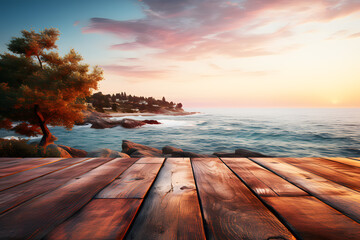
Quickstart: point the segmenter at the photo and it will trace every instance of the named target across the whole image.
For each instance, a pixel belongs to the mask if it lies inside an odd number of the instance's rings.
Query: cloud
[[[103,18],[92,18],[89,25],[83,29],[83,33],[106,33],[118,36],[120,43],[110,46],[112,50],[131,51],[147,48],[151,48],[161,50],[155,57],[185,60],[192,60],[213,55],[220,55],[237,58],[270,55],[280,53],[284,49],[291,48],[292,43],[285,43],[274,48],[274,42],[289,39],[293,34],[294,28],[299,25],[314,21],[322,22],[340,18],[359,11],[360,7],[360,1],[354,0],[308,0],[298,1],[276,0],[259,1],[249,0],[244,1],[240,0],[225,1],[211,0],[143,0],[139,2],[146,17],[139,19],[120,21]],[[254,32],[254,30],[263,28],[270,25],[268,32]],[[284,27],[272,27],[277,22],[283,22],[288,21]]]
[[[80,21],[75,21],[73,24],[73,26],[76,26],[80,24]]]
[[[356,33],[355,33],[348,36],[348,38],[356,38],[360,37],[360,32]]]
[[[101,67],[106,71],[112,74],[113,74],[132,79],[140,79],[142,80],[151,79],[155,80],[159,78],[162,78],[171,72],[167,70],[166,71],[162,70],[151,70],[147,69],[142,66],[134,66],[114,65],[102,65]]]

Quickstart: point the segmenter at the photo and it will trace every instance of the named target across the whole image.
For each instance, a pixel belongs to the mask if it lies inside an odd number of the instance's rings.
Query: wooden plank
[[[1,164],[0,171],[0,178],[15,174],[19,172],[20,172],[32,169],[38,167],[42,166],[58,161],[63,160],[60,158],[24,158],[20,159],[15,159],[12,161],[5,164]]]
[[[94,169],[87,173],[68,182],[68,183],[53,191],[33,199],[11,210],[0,216],[0,236],[5,239],[40,239],[86,204],[97,192],[111,182],[137,160],[129,158],[124,159],[117,158]]]
[[[40,157],[36,158],[14,158],[16,157],[8,158],[4,158],[0,157],[0,169],[7,168],[7,167],[15,165],[27,160],[27,159],[31,160],[36,159],[41,159]]]
[[[23,159],[19,157],[0,157],[0,166],[5,163],[5,164],[9,162],[11,163],[13,161],[19,159]]]
[[[246,158],[221,158],[224,163],[240,178],[255,192],[260,196],[304,196],[308,195],[307,193],[292,184],[287,181],[255,163],[250,160]]]
[[[53,172],[63,169],[79,162],[85,161],[88,158],[70,158],[68,159],[61,159],[52,163],[39,167],[35,168],[22,172],[17,173],[3,178],[1,178],[0,185],[0,191],[2,191],[18,185],[32,180],[42,176],[44,176]]]
[[[151,164],[155,163],[162,164],[164,160],[164,158],[148,157],[143,157],[145,158],[141,158],[135,163],[138,164],[145,164],[149,163]]]
[[[126,236],[127,239],[205,239],[204,229],[193,176],[189,158],[168,158],[165,162],[154,184],[151,188],[129,232]]]
[[[163,164],[134,164],[129,168],[114,181],[108,186],[99,193],[97,195],[95,198],[144,198],[150,187],[154,181],[162,165]]]
[[[352,166],[356,167],[360,167],[360,161],[353,159],[349,158],[335,157],[326,157],[326,159],[330,159],[329,160],[338,162]]]
[[[60,186],[64,184],[68,181],[89,171],[111,160],[112,159],[106,158],[93,158],[76,164],[72,166],[33,180],[28,182],[0,192],[0,214],[1,214],[22,203],[28,200],[46,192],[53,190]]]
[[[360,181],[359,183],[360,175],[360,168],[355,167],[340,163],[324,159],[318,158],[281,158],[280,160],[322,177],[334,182],[352,189],[356,191],[360,191]]]
[[[312,195],[336,209],[351,218],[360,223],[360,193],[316,175],[284,162],[279,159],[273,158],[251,158],[252,160],[276,173],[290,182],[303,189]]]
[[[193,170],[206,224],[207,236],[210,239],[296,239],[289,231],[251,192],[226,166],[217,158],[196,158],[192,160]]]
[[[81,240],[104,239],[122,239],[124,236],[138,209],[143,199],[94,199],[76,214],[53,230],[45,239],[72,239]]]
[[[296,233],[303,239],[324,239],[340,240],[349,239],[358,240],[360,235],[360,224],[357,223],[314,197],[307,196],[303,196],[299,197],[263,197],[262,199],[274,209],[294,228]]]

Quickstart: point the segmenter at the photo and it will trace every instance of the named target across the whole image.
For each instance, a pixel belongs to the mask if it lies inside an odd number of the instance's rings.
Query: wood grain
[[[11,163],[15,160],[23,159],[25,158],[15,157],[10,157],[6,158],[2,157],[0,159],[0,169],[1,169],[3,164],[5,164],[5,165],[9,163]]]
[[[307,193],[292,184],[280,177],[246,158],[221,158],[224,163],[239,177],[255,192],[260,196],[304,196],[308,195]]]
[[[82,207],[101,189],[107,185],[117,177],[125,170],[137,160],[129,158],[124,159],[117,158],[96,168],[81,176],[75,178],[59,188],[53,191],[33,199],[11,210],[0,216],[0,236],[5,239],[38,239],[43,237],[59,224],[72,215]]]
[[[269,159],[263,158],[251,158],[252,160],[276,173],[292,183],[298,186],[319,199],[351,218],[360,223],[360,193],[319,176],[284,162],[280,159],[273,158]]]
[[[326,157],[326,159],[330,159],[329,160],[338,162],[352,166],[356,167],[360,167],[360,161],[354,159],[338,157]]]
[[[168,158],[165,162],[155,182],[151,188],[129,232],[126,237],[128,239],[205,239],[205,235],[201,215],[198,199],[190,162],[189,158]]]
[[[21,158],[16,159],[12,159],[11,161],[5,162],[2,159],[0,162],[0,178],[15,174],[19,172],[25,171],[31,169],[45,165],[51,163],[61,160],[63,160],[60,158]]]
[[[108,186],[101,191],[95,198],[144,198],[147,192],[154,181],[162,165],[163,164],[134,164],[118,177],[119,178],[114,181]]]
[[[71,158],[67,159],[62,159],[46,165],[35,168],[25,171],[16,173],[16,174],[1,178],[0,185],[0,191],[13,187],[26,182],[30,181],[39,177],[44,176],[53,172],[63,169],[79,162],[85,161],[88,158]]]
[[[309,197],[302,196],[300,197],[263,197],[263,200],[273,208],[294,228],[298,235],[304,239],[308,239],[315,240],[319,239],[328,240],[340,240],[349,239],[358,240],[360,235],[360,224],[352,220],[314,197]]]
[[[51,232],[45,239],[74,239],[78,240],[113,239],[122,239],[124,236],[138,209],[143,199],[94,199],[81,210]]]
[[[331,181],[355,190],[359,192],[360,190],[360,181],[359,183],[360,175],[360,168],[355,167],[351,166],[345,164],[324,159],[320,158],[282,158],[281,161],[285,162],[317,175],[327,179]]]
[[[64,184],[68,181],[89,171],[111,160],[112,159],[100,158],[94,158],[76,164],[67,168],[49,174],[44,176],[14,187],[0,192],[0,214],[30,199],[46,192],[51,191]]]
[[[192,163],[197,186],[206,223],[207,235],[208,239],[296,239],[288,230],[251,192],[241,181],[237,176],[230,171],[223,162],[216,158],[194,158]]]
[[[162,164],[164,162],[164,158],[150,157],[143,157],[145,158],[141,158],[135,163],[138,164],[144,164],[148,163],[152,164],[155,163]]]

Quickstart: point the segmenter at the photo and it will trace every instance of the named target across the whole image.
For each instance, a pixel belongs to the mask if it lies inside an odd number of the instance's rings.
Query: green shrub
[[[0,139],[0,157],[58,157],[60,156],[60,152],[58,150],[54,149],[45,149],[35,144],[28,144],[28,140],[22,139],[18,140],[10,139],[12,140],[4,139]]]

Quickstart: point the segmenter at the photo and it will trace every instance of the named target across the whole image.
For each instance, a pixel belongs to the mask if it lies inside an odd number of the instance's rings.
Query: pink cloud
[[[89,25],[83,29],[83,33],[107,33],[115,35],[119,38],[120,43],[111,46],[111,49],[132,51],[144,48],[152,48],[160,50],[154,57],[158,57],[185,60],[192,60],[213,55],[222,55],[236,58],[243,57],[249,57],[276,54],[294,47],[294,43],[285,41],[283,45],[276,47],[273,43],[280,40],[285,40],[293,36],[293,29],[300,25],[313,21],[324,22],[347,16],[360,11],[360,2],[356,0],[307,0],[299,1],[277,0],[248,0],[244,1],[238,0],[225,1],[211,0],[144,0],[140,2],[146,18],[124,21],[101,18],[92,18]],[[286,26],[278,29],[274,28],[272,33],[254,33],[254,29],[273,23],[276,21],[289,21]]]
[[[360,37],[360,32],[356,33],[355,33],[348,36],[348,38],[356,38]]]
[[[145,68],[141,66],[132,66],[112,65],[105,65],[101,66],[104,70],[110,73],[121,76],[126,77],[133,79],[140,79],[144,80],[149,79],[155,79],[163,77],[169,73],[169,71],[159,70],[150,70]]]

